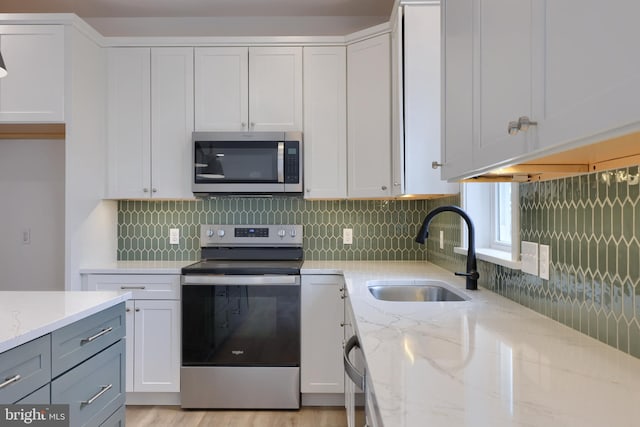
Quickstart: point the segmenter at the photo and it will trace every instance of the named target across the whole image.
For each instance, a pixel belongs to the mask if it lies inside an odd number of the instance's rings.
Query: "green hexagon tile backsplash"
[[[535,276],[485,262],[479,262],[481,285],[553,319],[634,356],[640,358],[640,179],[638,166],[549,181],[520,184],[521,240],[536,242],[550,246],[550,280],[544,280]],[[456,216],[439,215],[432,225],[433,233],[444,230],[446,250],[440,250],[436,242],[427,242],[429,260],[451,271],[464,269],[465,257],[453,253],[453,247],[459,244],[460,222]],[[429,210],[440,204],[459,204],[459,196],[429,202]]]
[[[305,259],[314,260],[426,260],[426,249],[412,241],[426,212],[426,202],[419,200],[368,201],[364,200],[346,201],[310,201],[298,198],[276,197],[272,198],[226,198],[189,201],[120,201],[118,207],[118,260],[195,260],[200,257],[199,242],[199,225],[204,223],[215,224],[302,224],[304,228]],[[180,245],[169,245],[169,228],[180,228]],[[342,228],[353,228],[353,245],[342,245]]]

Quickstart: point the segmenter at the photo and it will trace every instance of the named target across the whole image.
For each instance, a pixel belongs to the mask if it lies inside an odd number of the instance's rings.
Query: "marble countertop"
[[[130,298],[130,292],[94,292],[78,291],[74,292],[18,291],[0,291],[0,353],[15,347],[108,308],[125,301]]]
[[[98,265],[86,266],[79,270],[80,274],[177,274],[181,274],[181,268],[197,262],[197,259],[192,261],[116,261]]]
[[[628,355],[488,290],[464,291],[464,280],[443,269],[425,262],[356,262],[306,261],[303,267],[303,274],[344,274],[349,297],[356,319],[356,328],[367,363],[368,372],[384,427],[443,426],[636,426],[640,421],[635,409],[640,399],[640,360]],[[368,292],[367,282],[371,280],[420,279],[442,279],[472,298],[465,302],[427,303],[422,302],[406,303],[378,301]]]

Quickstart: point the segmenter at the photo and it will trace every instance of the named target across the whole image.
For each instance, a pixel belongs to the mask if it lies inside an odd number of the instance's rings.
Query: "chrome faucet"
[[[474,226],[469,216],[460,208],[456,206],[442,206],[436,208],[428,213],[424,220],[419,232],[415,240],[417,243],[424,244],[428,234],[429,224],[435,216],[442,212],[454,212],[461,216],[467,224],[468,234],[468,247],[466,273],[457,272],[453,273],[457,276],[462,276],[466,277],[466,290],[477,290],[477,283],[479,276],[477,269],[476,255],[475,250],[475,235]]]

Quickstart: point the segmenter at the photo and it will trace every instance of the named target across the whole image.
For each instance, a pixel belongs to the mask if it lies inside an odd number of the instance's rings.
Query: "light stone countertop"
[[[305,261],[302,274],[344,274],[349,297],[356,319],[356,328],[368,367],[368,372],[384,427],[445,426],[638,426],[640,421],[636,408],[640,401],[640,360],[485,289],[464,291],[464,279],[426,262]],[[465,302],[425,303],[388,302],[376,300],[368,291],[367,282],[371,280],[420,279],[440,279],[462,290],[472,300]]]
[[[200,260],[194,260],[192,261],[116,261],[103,264],[87,266],[79,269],[79,274],[175,274],[180,275],[182,268]]]
[[[0,353],[20,345],[51,332],[125,301],[131,297],[131,292],[96,292],[78,291],[74,292],[54,291],[0,291]]]

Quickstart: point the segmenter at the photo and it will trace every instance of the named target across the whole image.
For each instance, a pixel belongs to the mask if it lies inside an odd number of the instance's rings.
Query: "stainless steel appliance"
[[[192,136],[192,190],[195,195],[222,194],[258,194],[303,193],[303,161],[302,134],[298,132],[194,132]]]
[[[300,270],[303,260],[302,242],[303,236],[301,225],[202,225],[200,236],[202,260],[182,269],[182,327],[181,403],[183,408],[276,408],[283,409],[300,408]]]

